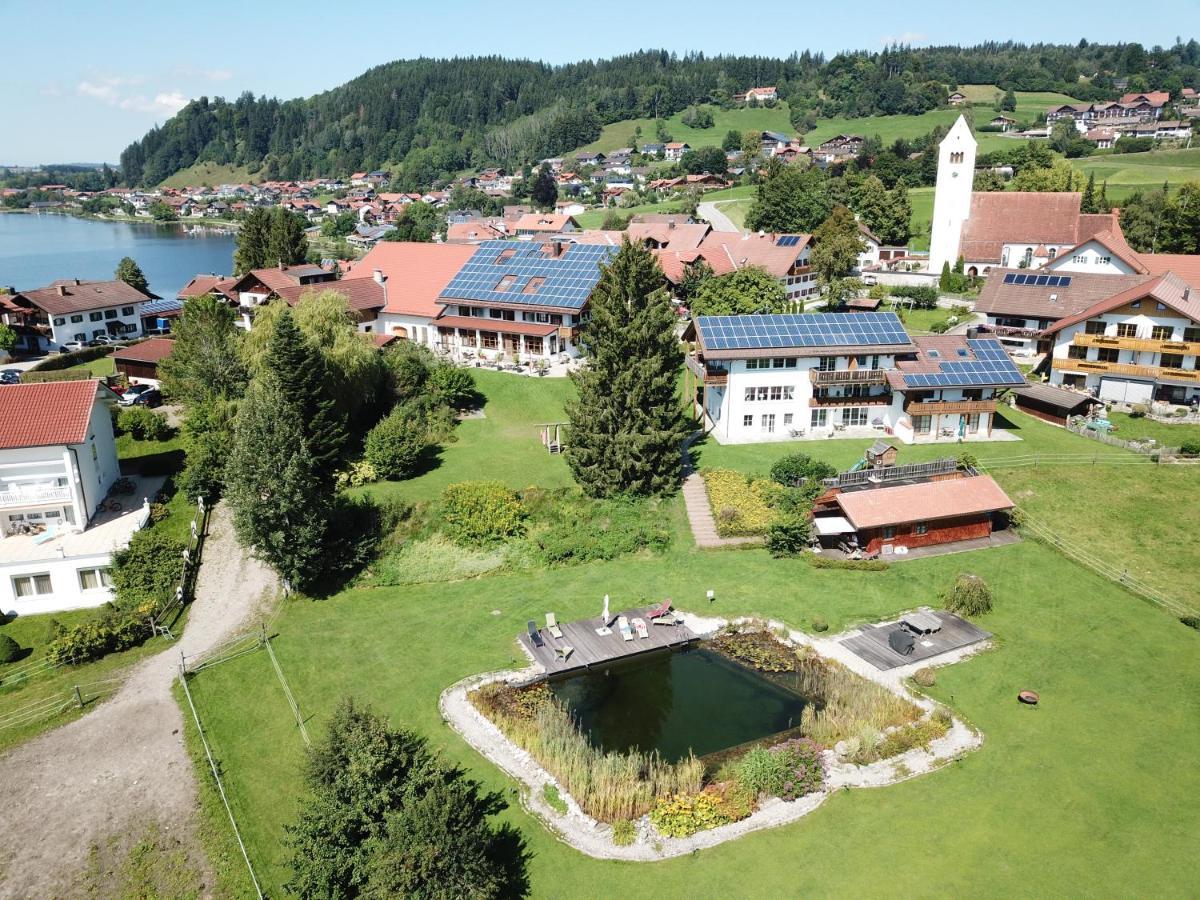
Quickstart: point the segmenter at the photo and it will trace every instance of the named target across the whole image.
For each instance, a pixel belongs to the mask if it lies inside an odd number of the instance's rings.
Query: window
[[[1021,268],[1027,268],[1031,265],[1033,257],[1033,248],[1027,247],[1024,252],[1020,265]]]
[[[1184,358],[1182,354],[1174,354],[1164,353],[1160,355],[1160,366],[1167,368],[1172,368],[1179,369],[1183,368],[1183,360]]]
[[[66,320],[62,317],[55,317],[52,323],[56,326],[61,326],[66,324]]]
[[[503,292],[508,290],[516,281],[516,276],[512,275],[504,275],[497,283],[494,290],[498,292]]]
[[[932,416],[924,415],[913,417],[915,433],[928,435],[931,431],[932,425]]]
[[[743,416],[743,423],[744,427],[752,427],[753,423],[753,415],[747,414]]]
[[[94,322],[101,321],[103,317],[102,313],[97,311],[89,314],[89,319]]]
[[[116,309],[110,309],[104,311],[103,315],[105,319],[113,319],[117,318],[118,313]]]
[[[1097,360],[1103,362],[1115,363],[1119,362],[1119,350],[1115,348],[1099,348],[1097,356]]]
[[[788,427],[792,425],[794,420],[794,417],[792,413],[785,413],[783,416],[783,426]]]
[[[1170,341],[1172,338],[1174,330],[1173,326],[1153,326],[1151,332],[1151,337],[1153,340]]]
[[[1200,342],[1200,327],[1185,327],[1183,334],[1183,340],[1186,342]]]
[[[755,400],[755,392],[756,392],[754,387],[746,387],[744,397],[745,402],[751,402]]]
[[[1117,325],[1117,333],[1118,337],[1131,338],[1137,338],[1137,327],[1136,323],[1121,323]]]
[[[745,362],[745,368],[748,370],[755,370],[759,368],[759,360],[755,359],[747,359]]]
[[[1082,264],[1086,263],[1086,256],[1077,254],[1072,256],[1071,262],[1075,264]]]
[[[480,337],[481,347],[484,349],[498,349],[498,336],[496,332],[486,331],[480,331]]]
[[[13,577],[12,582],[15,596],[19,598],[43,596],[52,594],[52,587],[49,573],[41,573]]]
[[[1068,347],[1067,357],[1070,359],[1081,360],[1087,359],[1087,347],[1073,345]]]
[[[882,530],[882,538],[885,540],[891,540],[895,538],[896,532],[895,526],[885,526]]]
[[[848,408],[844,410],[843,419],[845,424],[853,426],[864,426],[868,424],[868,411],[866,408],[859,407],[855,408]]]
[[[1009,247],[1004,247],[1002,251],[1001,267],[1006,268],[1009,266]]]
[[[1048,258],[1052,260],[1056,258],[1057,252],[1057,248],[1051,247],[1048,252]]]
[[[928,533],[928,527],[927,523],[917,523],[914,527],[915,534],[920,535],[924,535]]]
[[[1107,265],[1111,263],[1111,256],[1097,256],[1096,263],[1099,265]]]
[[[80,314],[75,314],[70,317],[71,323],[79,323],[83,321],[83,316]]]
[[[756,399],[760,401],[766,401],[769,397],[769,388],[766,386],[761,386],[756,389]]]
[[[836,357],[830,356],[823,356],[819,358],[818,371],[832,371],[836,369]]]
[[[765,433],[773,433],[775,430],[775,424],[776,418],[775,414],[764,414],[761,418],[761,430]]]
[[[968,433],[976,433],[979,431],[980,419],[980,414],[976,413],[972,413],[967,415],[966,429]]]
[[[135,309],[133,306],[126,306],[121,308],[121,315],[126,316],[130,316],[134,315]]]
[[[92,590],[111,587],[110,573],[108,567],[97,567],[77,570],[81,590]]]
[[[822,427],[826,427],[828,423],[828,409],[816,409],[811,412],[810,426],[814,428]]]
[[[1088,320],[1085,324],[1085,333],[1091,335],[1102,335],[1105,333],[1106,323],[1102,320]]]

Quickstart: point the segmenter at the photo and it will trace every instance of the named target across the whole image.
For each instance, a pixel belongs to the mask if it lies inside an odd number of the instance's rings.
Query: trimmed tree
[[[231,307],[210,294],[187,300],[172,332],[174,344],[170,355],[159,363],[164,392],[188,405],[240,397],[244,393],[248,375],[239,352],[239,343],[242,333],[235,324],[236,315]]]
[[[115,271],[115,277],[138,290],[144,293],[148,293],[148,282],[139,266],[133,258],[126,256],[120,260]]]
[[[568,405],[570,429],[566,456],[576,480],[590,497],[608,497],[620,494],[646,495],[667,492],[675,487],[680,461],[680,444],[686,432],[677,394],[677,377],[683,357],[674,331],[676,316],[662,288],[662,275],[650,250],[625,238],[617,255],[604,268],[590,299],[591,318],[583,330],[582,341],[589,355],[589,365],[572,376],[578,390],[578,400]]]
[[[788,308],[788,301],[783,284],[763,268],[756,266],[748,266],[724,275],[707,278],[698,288],[691,302],[691,310],[694,315],[724,315],[782,313]]]

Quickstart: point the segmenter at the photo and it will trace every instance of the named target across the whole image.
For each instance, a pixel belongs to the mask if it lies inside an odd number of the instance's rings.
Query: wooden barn
[[[172,352],[174,341],[168,338],[152,338],[125,347],[121,347],[111,352],[109,356],[113,361],[117,372],[126,376],[130,383],[151,383],[157,386],[159,382],[158,363]]]
[[[1032,383],[1014,390],[1017,409],[1054,424],[1064,425],[1071,416],[1086,415],[1091,404],[1097,402],[1091,397],[1076,391],[1041,383]]]

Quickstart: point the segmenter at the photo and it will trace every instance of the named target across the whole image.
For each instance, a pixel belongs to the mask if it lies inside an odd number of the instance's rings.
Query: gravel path
[[[156,820],[165,834],[192,844],[192,819],[196,804],[196,784],[182,738],[183,719],[170,691],[177,674],[180,650],[189,657],[201,655],[234,634],[252,613],[275,596],[277,584],[274,574],[237,544],[228,510],[221,504],[213,511],[193,605],[182,637],[159,654],[136,665],[118,694],[85,716],[18,747],[0,759],[3,782],[4,811],[0,818],[0,898],[66,896],[73,877],[84,867],[90,846],[111,836],[124,835]]]
[[[697,546],[703,549],[714,549],[752,544],[761,544],[763,539],[756,537],[738,537],[724,538],[719,536],[707,494],[705,483],[702,476],[693,468],[690,451],[691,445],[702,436],[700,432],[695,432],[685,440],[682,451],[682,492],[691,530]]]

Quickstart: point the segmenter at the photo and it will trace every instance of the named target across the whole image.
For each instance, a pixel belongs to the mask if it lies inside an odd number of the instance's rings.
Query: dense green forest
[[[1175,92],[1197,82],[1200,44],[1178,40],[1172,47],[1147,50],[1140,45],[1031,45],[995,43],[972,47],[891,47],[879,53],[842,53],[830,59],[806,51],[783,59],[644,51],[611,59],[558,66],[492,57],[405,60],[378,66],[342,86],[310,98],[282,101],[246,93],[234,100],[201,97],[123,151],[120,168],[127,184],[152,185],[198,161],[246,166],[268,178],[298,178],[390,167],[400,187],[411,189],[446,179],[464,168],[492,163],[515,167],[594,141],[603,125],[628,118],[669,116],[699,102],[730,105],[733,94],[755,85],[775,84],[799,131],[823,117],[921,113],[946,103],[948,84],[990,84],[1021,91],[1063,91],[1085,100],[1118,94],[1113,79],[1126,79],[1130,90],[1165,89]]]

